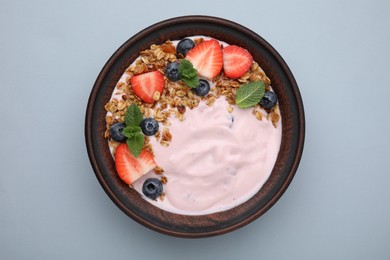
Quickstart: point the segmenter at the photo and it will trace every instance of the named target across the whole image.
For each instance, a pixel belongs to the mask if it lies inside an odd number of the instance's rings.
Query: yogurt
[[[164,185],[165,196],[163,200],[152,200],[145,198],[155,206],[170,212],[189,215],[202,215],[227,210],[243,203],[257,193],[270,176],[278,154],[281,140],[281,127],[279,122],[276,128],[266,119],[260,121],[251,113],[251,109],[241,109],[235,108],[232,113],[228,113],[226,100],[221,96],[211,107],[202,102],[194,109],[186,112],[184,121],[180,121],[174,117],[170,119],[171,123],[170,130],[173,138],[168,147],[162,147],[153,137],[151,140],[157,164],[164,169],[164,175],[168,178],[168,182]],[[144,180],[151,177],[151,174],[147,174],[134,183],[133,187],[141,194]]]

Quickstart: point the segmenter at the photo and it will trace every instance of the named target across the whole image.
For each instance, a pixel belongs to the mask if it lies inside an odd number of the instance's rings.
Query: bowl
[[[303,150],[305,133],[304,109],[300,93],[293,75],[285,62],[275,49],[259,35],[247,28],[235,22],[216,17],[204,16],[183,16],[162,21],[144,29],[125,42],[109,59],[99,74],[93,87],[88,102],[85,121],[85,137],[88,155],[93,169],[98,180],[109,197],[126,215],[146,227],[161,233],[177,237],[194,238],[206,237],[224,234],[247,225],[261,216],[274,205],[286,190],[293,178],[298,167]],[[134,190],[129,188],[117,175],[114,162],[110,152],[107,140],[103,137],[106,129],[105,117],[106,113],[104,106],[109,100],[117,82],[126,69],[139,55],[140,51],[147,49],[152,44],[160,44],[168,40],[177,40],[193,35],[202,35],[211,37],[246,48],[263,69],[271,80],[271,84],[279,99],[279,105],[282,118],[282,139],[279,153],[270,177],[261,189],[254,196],[244,203],[229,210],[201,216],[175,214],[160,209],[150,204]]]

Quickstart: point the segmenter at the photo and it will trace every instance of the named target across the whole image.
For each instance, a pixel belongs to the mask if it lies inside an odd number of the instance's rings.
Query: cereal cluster
[[[170,40],[160,45],[152,44],[150,48],[141,52],[139,58],[125,70],[126,78],[117,83],[114,97],[104,106],[107,112],[106,121],[107,128],[104,134],[105,138],[110,138],[109,130],[111,125],[116,122],[123,122],[125,113],[129,105],[133,103],[138,105],[144,117],[152,117],[163,125],[162,129],[156,133],[155,137],[160,144],[164,146],[168,146],[173,137],[169,131],[170,122],[169,119],[173,115],[181,121],[185,120],[185,112],[189,109],[195,108],[202,100],[211,107],[217,98],[224,96],[228,103],[227,110],[231,113],[235,107],[235,98],[237,90],[241,85],[255,81],[261,81],[265,83],[266,90],[270,90],[270,80],[255,61],[249,69],[244,75],[237,79],[231,79],[226,77],[223,72],[213,79],[213,84],[209,94],[204,97],[199,97],[182,81],[173,82],[165,77],[165,87],[162,93],[155,92],[153,98],[156,102],[151,104],[142,102],[134,93],[131,86],[131,78],[135,75],[157,70],[165,75],[165,69],[168,63],[183,58],[181,55],[176,54],[176,49]],[[252,111],[253,115],[259,120],[266,118],[271,121],[275,127],[280,118],[280,112],[277,105],[267,112],[257,104]],[[150,137],[145,138],[144,148],[154,153],[150,143]],[[114,150],[118,143],[110,139],[109,144]],[[195,44],[201,43],[204,38],[198,38],[194,40]],[[163,170],[156,169],[156,172],[162,172]]]

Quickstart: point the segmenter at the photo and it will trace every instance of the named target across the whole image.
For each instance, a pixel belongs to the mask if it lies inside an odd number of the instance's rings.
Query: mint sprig
[[[125,137],[130,138],[134,137],[136,134],[142,131],[140,127],[139,126],[135,126],[129,125],[130,126],[126,126],[123,130],[122,133]]]
[[[144,142],[144,135],[140,132],[136,132],[132,137],[128,138],[126,142],[131,153],[136,157],[138,157],[140,154],[141,153]]]
[[[143,116],[141,112],[139,107],[135,104],[133,102],[128,108],[125,115],[125,122],[126,126],[140,126],[141,123],[143,119]]]
[[[186,59],[182,59],[179,66],[179,72],[181,76],[181,78],[188,86],[192,88],[196,88],[197,87],[199,83],[199,79],[197,74],[197,70],[193,67],[192,63]]]
[[[265,90],[265,86],[264,82],[260,81],[254,81],[241,86],[237,91],[236,96],[236,103],[238,107],[243,108],[248,108],[254,106],[258,103],[259,103],[263,96],[264,96]]]
[[[126,127],[123,129],[122,134],[127,137],[126,142],[130,151],[135,157],[139,156],[142,150],[144,143],[144,136],[141,129],[140,125],[143,119],[143,116],[138,106],[132,103],[127,109],[125,116],[125,123]]]

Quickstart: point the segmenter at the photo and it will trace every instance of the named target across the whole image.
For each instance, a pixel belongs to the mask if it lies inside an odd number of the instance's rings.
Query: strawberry
[[[231,45],[223,48],[223,66],[225,75],[229,78],[234,79],[240,78],[242,76],[247,72],[253,63],[253,59],[250,53],[245,49],[235,45]]]
[[[164,75],[158,71],[153,71],[134,76],[131,78],[131,82],[132,88],[135,94],[143,101],[147,103],[152,103],[156,101],[153,98],[153,96],[156,91],[160,93],[161,94],[165,86]]]
[[[219,74],[222,69],[223,64],[222,49],[217,40],[211,39],[212,40],[207,40],[197,45],[187,53],[186,57],[193,65],[197,69],[199,76],[206,78],[211,80]]]
[[[155,168],[156,164],[151,153],[145,150],[142,151],[138,158],[134,157],[130,151],[125,143],[122,143],[117,146],[115,156],[115,164],[118,175],[126,184],[131,184],[139,178]]]

